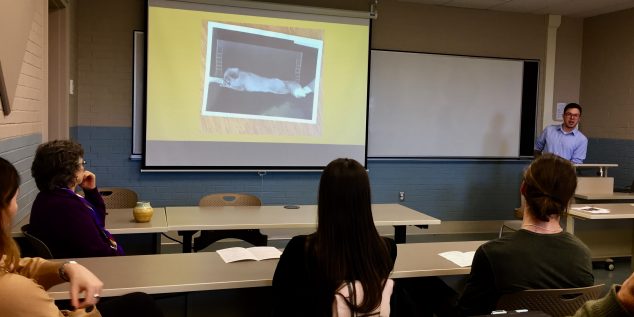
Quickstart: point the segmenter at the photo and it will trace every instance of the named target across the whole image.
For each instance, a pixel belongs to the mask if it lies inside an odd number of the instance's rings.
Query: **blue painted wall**
[[[35,151],[38,145],[42,142],[42,138],[41,134],[33,134],[29,135],[16,137],[0,140],[0,156],[13,164],[17,169],[21,179],[20,190],[18,201],[19,210],[14,220],[17,222],[29,213],[33,202],[38,192],[36,185],[31,175],[30,169],[32,164]]]
[[[513,209],[519,206],[519,187],[522,172],[529,161],[479,161],[401,160],[397,161],[369,160],[368,166],[373,192],[374,203],[398,203],[398,192],[405,191],[405,205],[443,220],[493,220],[513,218]],[[141,162],[129,160],[131,148],[131,128],[105,127],[82,127],[72,128],[71,134],[84,146],[89,169],[96,173],[99,186],[127,187],[137,191],[141,199],[150,201],[156,206],[195,205],[204,194],[219,192],[242,192],[254,194],[260,197],[264,204],[315,204],[317,197],[317,190],[320,174],[315,172],[270,172],[263,176],[253,172],[237,173],[233,172],[195,173],[140,173]]]
[[[398,192],[404,191],[406,198],[404,204],[446,221],[457,220],[487,220],[512,219],[512,209],[520,205],[518,190],[522,172],[528,161],[468,161],[410,160],[392,161],[370,160],[368,165],[373,191],[373,200],[377,203],[398,203]],[[131,128],[97,127],[79,127],[72,129],[71,134],[84,146],[89,168],[97,174],[99,186],[115,186],[132,188],[139,193],[141,199],[150,201],[156,206],[193,205],[205,194],[216,192],[244,192],[259,195],[265,204],[312,204],[316,202],[319,173],[269,173],[262,177],[253,172],[243,173],[140,173],[141,162],[129,160],[131,145]],[[28,213],[37,190],[30,174],[30,167],[35,150],[43,138],[39,134],[0,140],[0,156],[14,163],[20,172],[22,181],[19,204],[20,210],[17,219]],[[616,187],[630,185],[634,177],[634,140],[623,140],[590,138],[587,163],[616,163],[620,166],[609,170],[609,175],[615,177]]]
[[[617,168],[609,168],[608,175],[615,178],[615,187],[623,187],[631,185],[634,178],[634,140],[611,139],[601,138],[590,138],[588,145],[588,153],[585,163],[615,163],[619,165]]]

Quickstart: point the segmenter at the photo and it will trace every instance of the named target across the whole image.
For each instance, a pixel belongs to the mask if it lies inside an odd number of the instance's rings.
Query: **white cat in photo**
[[[239,91],[257,92],[261,92],[279,94],[291,94],[296,98],[303,98],[313,90],[308,86],[303,87],[298,83],[294,81],[287,81],[276,78],[268,78],[249,72],[241,70],[235,67],[230,67],[224,73],[224,81],[223,86],[232,89]]]

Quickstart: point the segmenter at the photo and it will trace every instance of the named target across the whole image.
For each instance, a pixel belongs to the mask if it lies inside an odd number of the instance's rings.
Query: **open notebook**
[[[225,262],[226,263],[248,260],[255,260],[257,261],[269,259],[275,259],[280,257],[282,253],[281,251],[274,247],[266,246],[260,247],[253,247],[247,248],[237,247],[222,249],[216,251]]]

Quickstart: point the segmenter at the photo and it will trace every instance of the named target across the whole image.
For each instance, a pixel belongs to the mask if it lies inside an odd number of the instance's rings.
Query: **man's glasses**
[[[580,114],[565,113],[564,116],[572,118],[576,118],[580,117]]]

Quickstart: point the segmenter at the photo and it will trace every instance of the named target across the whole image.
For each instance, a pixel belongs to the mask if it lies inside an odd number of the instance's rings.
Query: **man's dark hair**
[[[578,109],[580,114],[582,114],[582,107],[577,103],[569,103],[565,106],[563,114],[564,112],[564,114],[570,109],[574,108]]]

